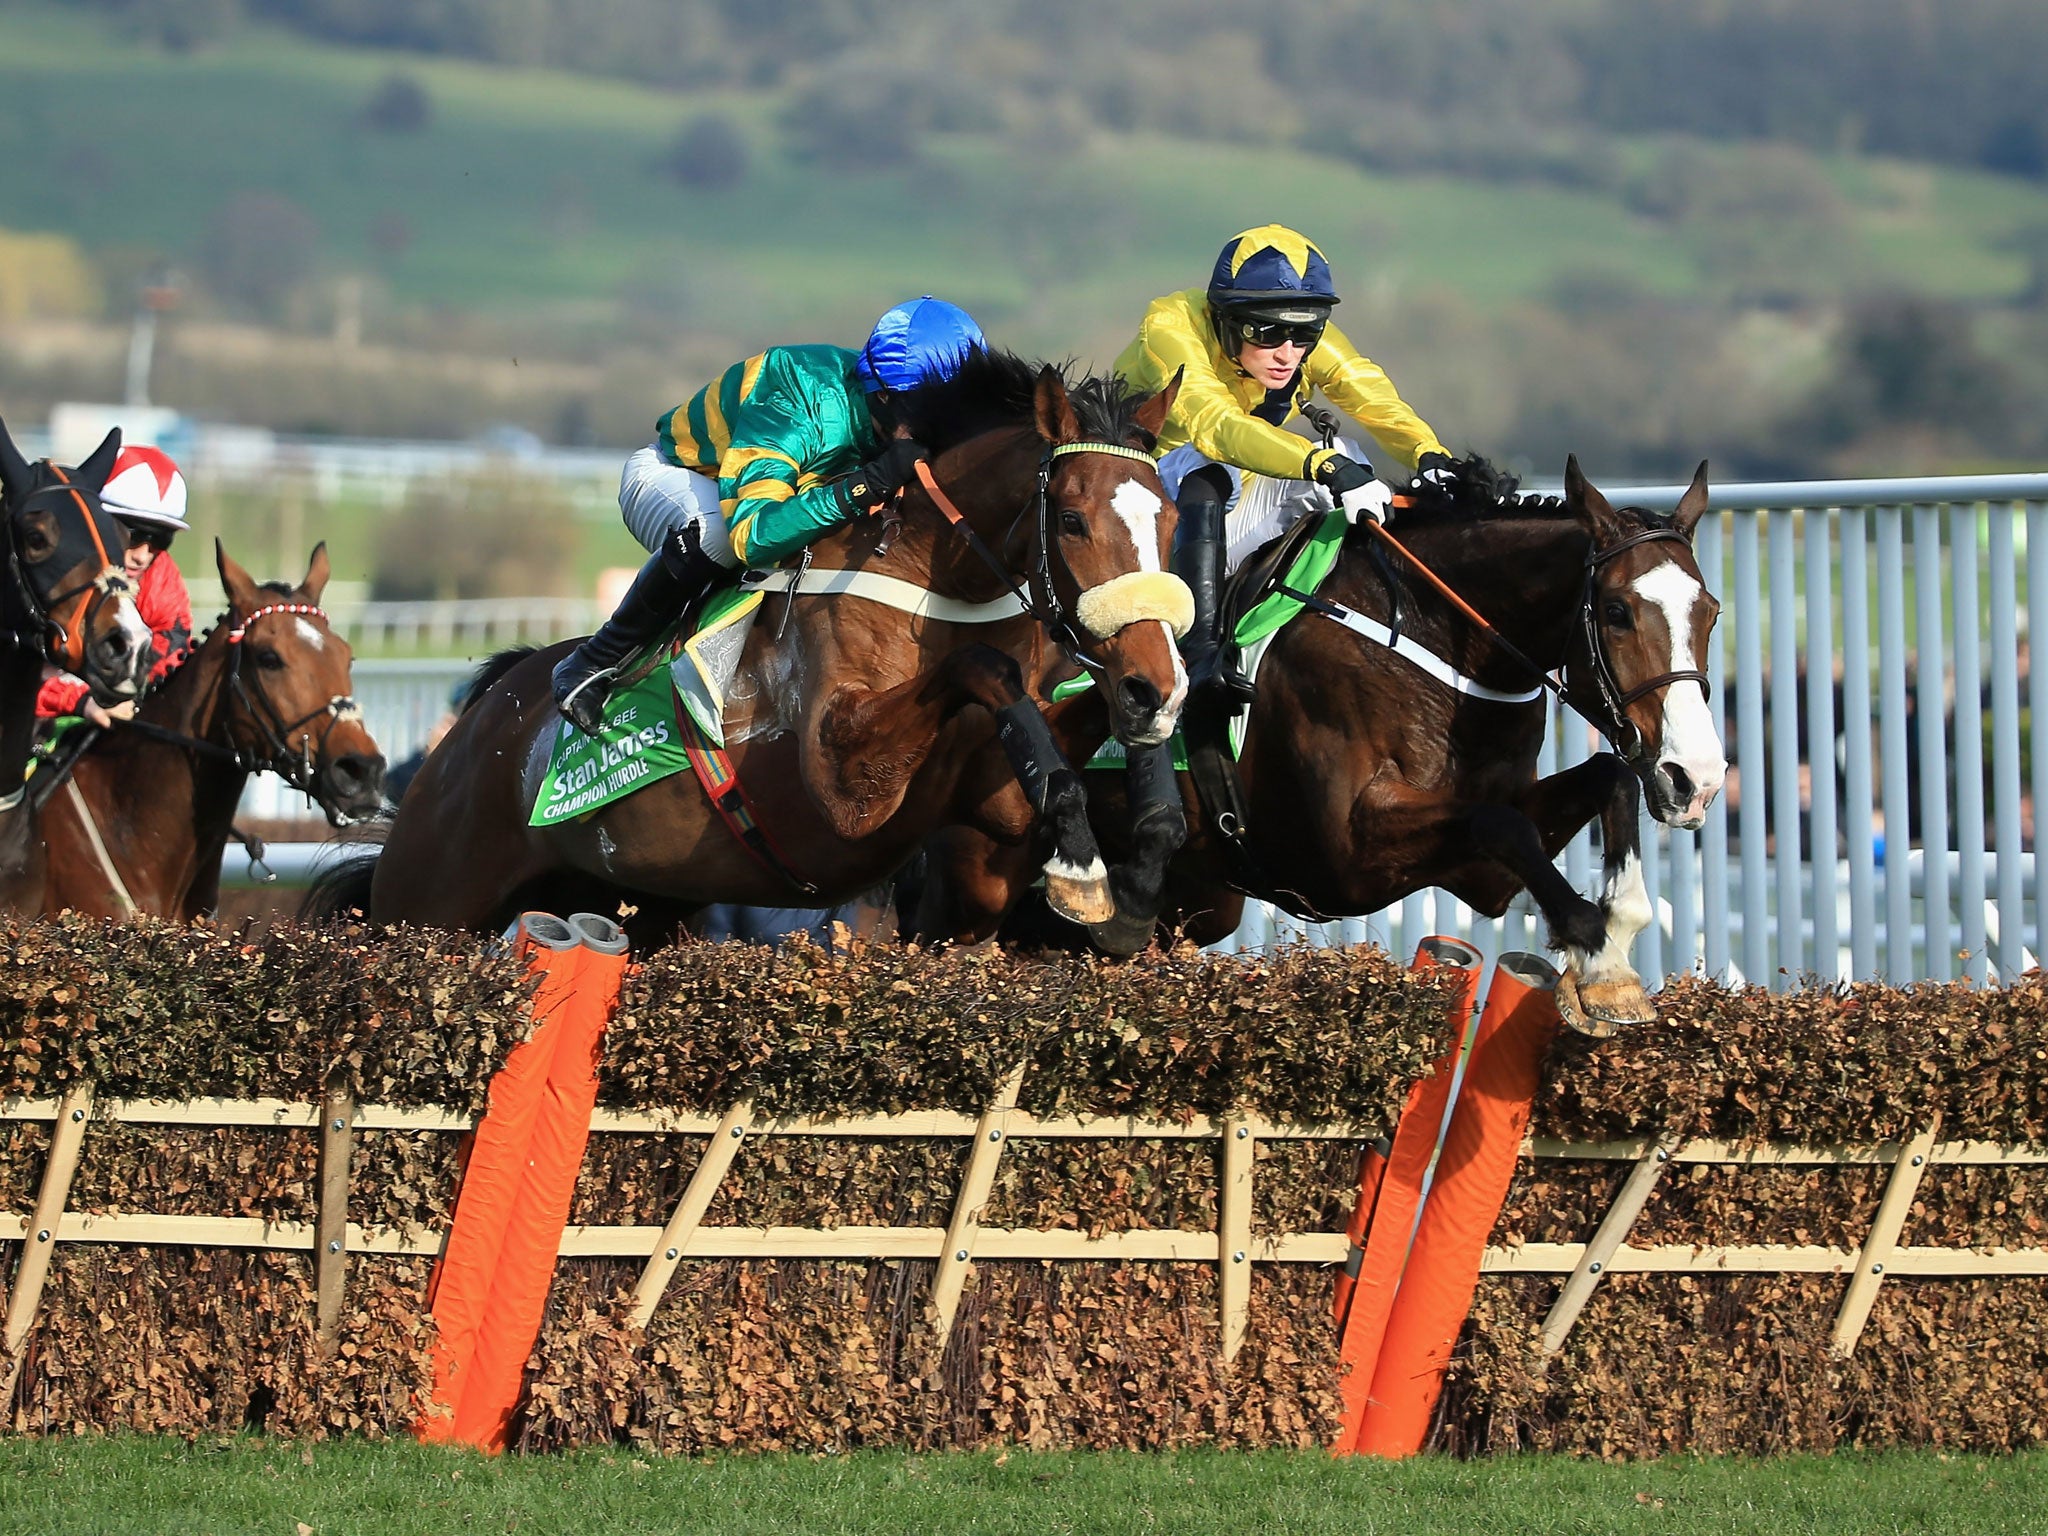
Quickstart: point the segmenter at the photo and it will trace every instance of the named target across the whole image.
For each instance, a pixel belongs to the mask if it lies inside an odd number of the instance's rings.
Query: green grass
[[[1224,233],[1274,217],[1308,226],[1334,256],[1359,309],[1441,287],[1493,306],[1542,293],[1564,274],[1615,276],[1670,295],[1701,288],[1703,251],[1667,226],[1633,216],[1613,198],[1546,187],[1381,176],[1306,154],[1100,134],[1079,154],[1038,164],[1026,146],[987,137],[936,137],[917,172],[829,174],[781,154],[773,125],[785,99],[773,93],[663,93],[614,81],[327,47],[258,29],[215,49],[169,55],[117,40],[95,18],[32,5],[0,14],[0,225],[62,230],[90,247],[191,259],[224,198],[239,187],[281,191],[315,216],[336,266],[378,270],[368,235],[382,215],[403,213],[415,243],[381,273],[400,300],[430,307],[604,309],[627,282],[679,283],[692,321],[714,333],[770,315],[787,335],[840,334],[901,293],[928,287],[960,296],[1020,348],[1103,353],[1122,341],[1141,302],[1173,283],[1199,281]],[[2048,192],[2012,181],[1948,170],[1844,160],[1829,167],[1851,212],[1814,265],[1849,282],[1887,281],[1961,299],[2005,296],[2025,282],[2023,262],[1998,243],[2015,230],[2048,221]],[[730,192],[686,192],[650,168],[685,118],[715,108],[754,135],[756,172]],[[354,121],[375,83],[395,67],[422,79],[435,103],[432,125],[416,137],[371,134]]]
[[[799,1532],[1174,1533],[1178,1536],[1289,1536],[1547,1533],[1830,1533],[2001,1533],[2048,1532],[2048,1453],[1989,1459],[1926,1453],[1610,1465],[1532,1456],[1465,1462],[1430,1457],[1396,1465],[1302,1453],[855,1455],[835,1457],[738,1456],[698,1462],[604,1453],[490,1460],[402,1443],[303,1446],[254,1440],[112,1439],[0,1442],[0,1532],[312,1532],[375,1536],[396,1532],[717,1533],[721,1536]]]

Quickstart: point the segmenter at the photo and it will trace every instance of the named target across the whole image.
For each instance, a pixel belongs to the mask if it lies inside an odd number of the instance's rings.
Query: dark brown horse
[[[45,872],[43,847],[25,781],[35,736],[35,704],[47,662],[79,675],[102,704],[117,704],[139,694],[150,655],[149,633],[135,606],[132,587],[122,568],[126,534],[97,499],[121,445],[116,431],[75,471],[44,461],[29,464],[0,423],[0,521],[4,521],[6,570],[0,573],[0,910],[36,912],[42,903]]]
[[[319,803],[336,826],[371,816],[380,808],[384,762],[350,694],[351,651],[318,607],[330,572],[324,543],[315,548],[303,582],[258,584],[216,544],[217,564],[230,609],[141,705],[133,721],[102,733],[77,760],[67,782],[49,797],[42,822],[50,869],[47,907],[106,917],[145,915],[186,919],[210,913],[217,904],[220,864],[236,807],[250,772],[272,771]]]
[[[1458,614],[1396,557],[1376,561],[1367,530],[1352,530],[1316,601],[1274,636],[1260,663],[1239,766],[1242,826],[1236,839],[1218,833],[1185,773],[1180,780],[1194,832],[1168,869],[1118,868],[1117,892],[1144,934],[1159,917],[1207,944],[1236,929],[1247,892],[1312,918],[1370,914],[1430,885],[1446,888],[1478,912],[1497,917],[1523,888],[1535,898],[1568,962],[1564,1006],[1595,1032],[1655,1015],[1628,957],[1635,936],[1652,918],[1639,858],[1638,782],[1659,821],[1697,829],[1720,788],[1727,765],[1706,703],[1703,658],[1720,606],[1703,584],[1690,539],[1709,502],[1704,463],[1671,518],[1611,505],[1570,460],[1563,500],[1508,499],[1473,511],[1422,501],[1400,514],[1392,533],[1538,668],[1564,671],[1567,700],[1617,748],[1540,780],[1535,769],[1548,711],[1532,670]],[[1028,884],[1028,870],[970,831],[953,830],[939,840],[923,924],[944,933],[988,934]],[[1601,819],[1606,881],[1597,903],[1575,892],[1551,861],[1595,815]],[[1055,710],[1055,733],[1076,754],[1102,739],[1100,708],[1084,696]],[[1087,775],[1098,822],[1110,844],[1126,819],[1121,772]],[[1390,579],[1398,597],[1403,655],[1388,646]]]
[[[892,579],[854,592],[768,598],[728,694],[724,739],[761,829],[786,858],[779,868],[727,829],[689,772],[673,775],[580,819],[540,828],[527,824],[558,729],[548,678],[563,644],[518,660],[466,711],[408,789],[374,872],[371,919],[489,929],[528,903],[559,909],[626,898],[673,918],[714,900],[769,906],[826,906],[872,887],[912,854],[933,827],[963,819],[1045,869],[1052,898],[1078,917],[1106,917],[1111,909],[1078,775],[1057,754],[1041,715],[1037,692],[1080,651],[1099,670],[1108,727],[1132,743],[1164,742],[1173,732],[1187,681],[1173,642],[1191,606],[1185,586],[1163,570],[1175,519],[1148,454],[1173,392],[1138,402],[1104,379],[1069,388],[1061,373],[999,354],[978,354],[939,394],[917,436],[934,450],[932,471],[972,537],[950,522],[933,496],[913,485],[893,518],[845,524],[813,545],[807,580],[830,587],[852,574]]]

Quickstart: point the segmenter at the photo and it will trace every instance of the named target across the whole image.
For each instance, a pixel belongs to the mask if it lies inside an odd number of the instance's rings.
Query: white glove
[[[1349,524],[1355,527],[1362,518],[1384,525],[1390,522],[1394,491],[1378,479],[1341,494],[1338,503]]]

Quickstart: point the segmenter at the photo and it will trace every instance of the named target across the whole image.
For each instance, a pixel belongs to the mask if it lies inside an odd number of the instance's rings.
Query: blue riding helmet
[[[862,349],[854,372],[865,393],[911,390],[925,384],[946,380],[955,375],[970,349],[987,345],[980,327],[963,309],[927,294],[891,308],[877,322]]]
[[[1220,310],[1256,309],[1274,319],[1307,322],[1326,317],[1330,306],[1338,304],[1327,259],[1313,243],[1293,229],[1275,224],[1249,229],[1232,238],[1222,249],[1212,270],[1207,293],[1210,304]]]

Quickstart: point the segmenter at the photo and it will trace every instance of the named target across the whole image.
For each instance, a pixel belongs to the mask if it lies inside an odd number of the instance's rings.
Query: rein
[[[988,545],[938,483],[926,460],[919,460],[915,467],[918,479],[931,501],[1022,606],[1088,671],[1102,672],[1104,664],[1092,654],[1088,641],[1066,613],[1053,586],[1051,570],[1052,546],[1049,524],[1049,484],[1056,459],[1077,454],[1096,454],[1127,458],[1155,466],[1151,453],[1117,443],[1078,441],[1049,446],[1040,458],[1032,504],[1019,511],[1019,521],[1027,510],[1035,513],[1038,534],[1037,561],[1031,573],[1023,579],[1014,576],[1001,556]],[[1030,588],[1036,583],[1044,602],[1034,601]]]
[[[1367,519],[1367,526],[1484,636],[1614,744],[1617,754],[1634,767],[1645,755],[1642,734],[1625,713],[1627,706],[1650,692],[1679,682],[1696,681],[1711,698],[1711,683],[1704,671],[1693,669],[1667,671],[1623,692],[1599,633],[1595,612],[1598,569],[1627,550],[1652,542],[1670,540],[1690,546],[1690,540],[1675,528],[1648,528],[1587,555],[1580,607],[1580,625],[1601,706],[1609,717],[1604,723],[1572,700],[1565,684],[1534,662],[1376,520]]]

